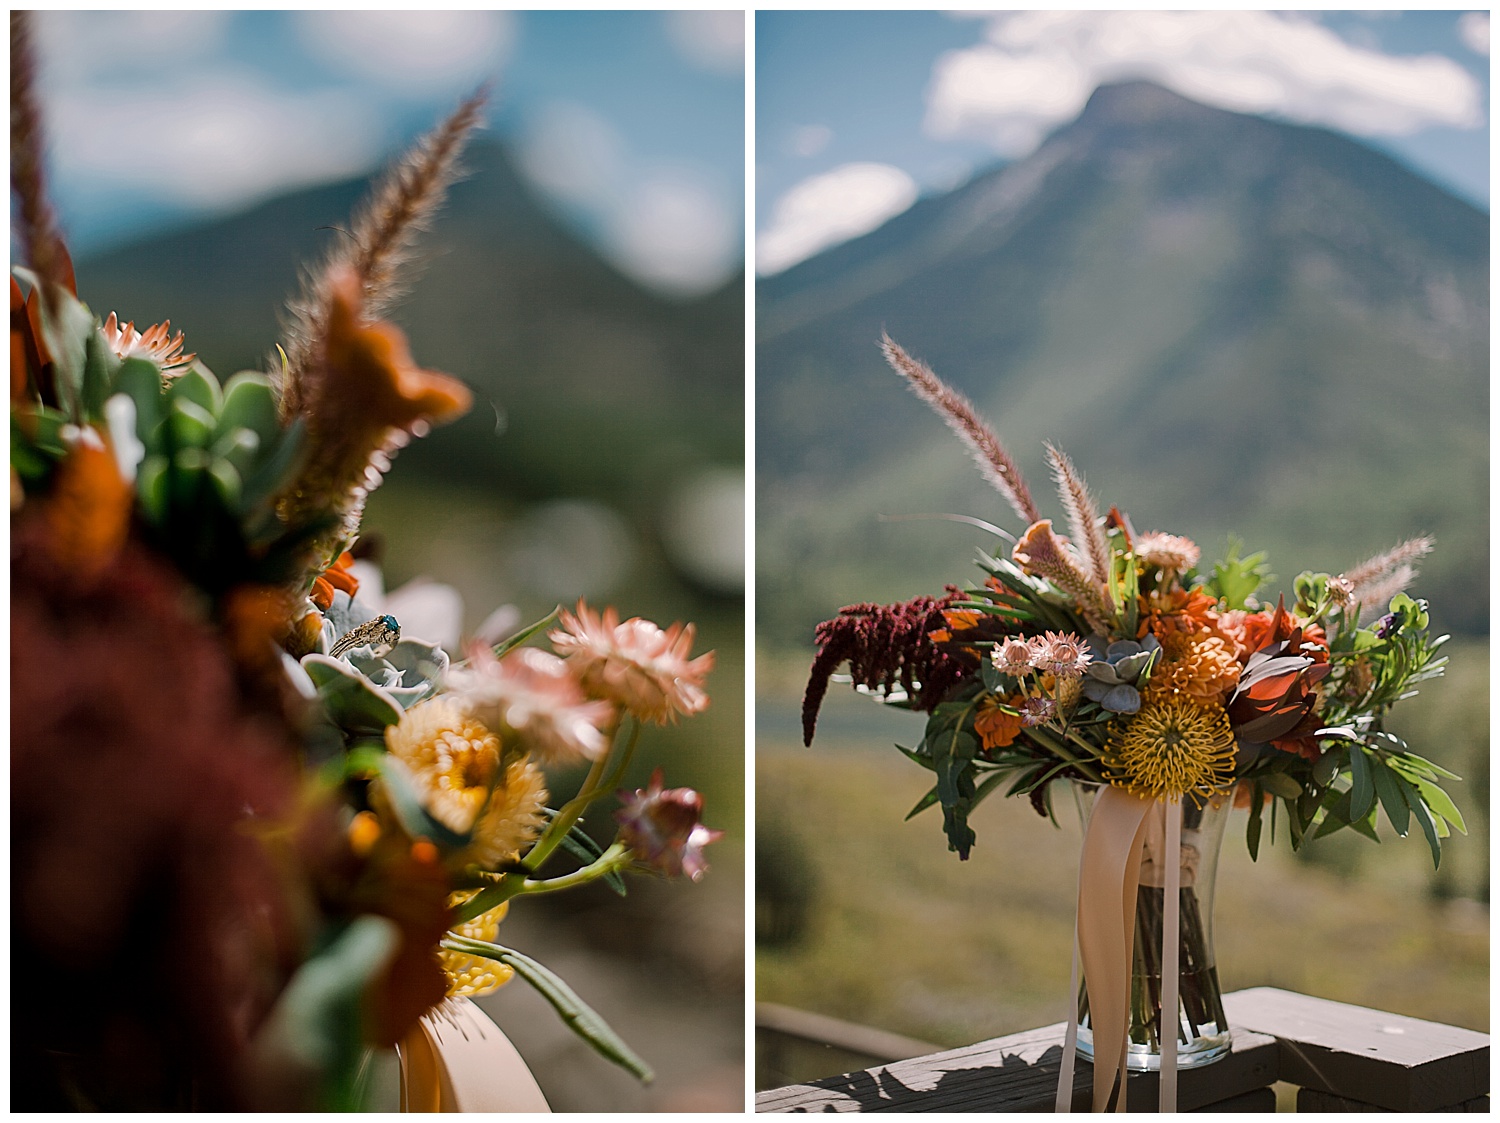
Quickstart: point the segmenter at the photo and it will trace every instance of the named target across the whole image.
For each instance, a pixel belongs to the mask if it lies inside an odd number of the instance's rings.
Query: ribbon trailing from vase
[[[428,1014],[407,1034],[398,1047],[401,1077],[401,1111],[406,1112],[547,1112],[551,1110],[535,1080],[514,1046],[478,1007],[468,999],[450,1000]]]
[[[1079,971],[1088,990],[1093,1050],[1093,1112],[1105,1112],[1116,1089],[1114,1112],[1126,1111],[1127,1055],[1136,913],[1143,854],[1149,836],[1154,836],[1151,851],[1163,855],[1164,903],[1162,962],[1163,983],[1159,1111],[1176,1111],[1176,1011],[1179,995],[1179,900],[1181,880],[1181,800],[1146,799],[1111,784],[1099,792],[1085,832],[1081,856],[1070,997],[1070,1012],[1056,1102],[1057,1113],[1071,1111],[1079,1018],[1077,1006]]]

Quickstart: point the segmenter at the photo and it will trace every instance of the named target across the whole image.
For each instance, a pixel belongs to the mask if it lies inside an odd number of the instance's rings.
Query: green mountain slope
[[[454,373],[475,387],[478,403],[469,417],[402,453],[403,472],[440,471],[521,500],[552,494],[591,494],[624,504],[673,473],[707,462],[739,464],[743,449],[743,288],[738,281],[703,299],[680,303],[657,297],[620,274],[561,226],[519,179],[503,148],[480,142],[466,157],[472,174],[457,186],[419,249],[422,263],[409,295],[392,316],[408,330],[414,354],[423,365]],[[167,318],[187,333],[187,345],[220,374],[260,365],[277,336],[278,316],[302,266],[313,261],[339,232],[367,184],[361,179],[288,195],[231,218],[141,242],[79,263],[80,296],[100,313],[113,309],[141,326]]]
[[[1044,439],[1065,447],[1102,499],[1129,512],[1137,528],[1189,534],[1212,556],[1232,530],[1271,552],[1274,569],[1286,582],[1301,568],[1343,569],[1411,534],[1432,532],[1439,542],[1420,583],[1443,626],[1477,633],[1487,627],[1488,217],[1384,157],[1340,135],[1207,108],[1144,82],[1099,89],[1078,120],[1056,132],[1032,156],[916,206],[878,230],[759,284],[757,382],[758,576],[762,634],[777,645],[806,645],[812,624],[847,602],[904,598],[969,579],[971,546],[994,541],[975,529],[936,522],[881,522],[878,516],[962,511],[1019,532],[1018,519],[974,471],[963,449],[883,364],[875,344],[883,329],[972,398],[1020,462],[1044,513],[1062,517],[1041,464]]]

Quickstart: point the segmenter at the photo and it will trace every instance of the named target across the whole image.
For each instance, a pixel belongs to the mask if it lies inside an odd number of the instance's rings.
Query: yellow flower
[[[1226,790],[1233,777],[1235,743],[1226,712],[1219,706],[1203,707],[1187,698],[1179,696],[1148,704],[1132,719],[1115,730],[1107,742],[1103,759],[1111,782],[1147,797],[1179,797],[1190,794],[1198,804],[1208,795]]]
[[[542,772],[524,758],[511,761],[502,774],[501,740],[449,697],[438,697],[406,711],[397,725],[386,728],[387,749],[410,770],[427,812],[456,833],[472,832],[470,842],[451,862],[459,867],[473,863],[490,870],[515,857],[540,831],[545,822],[542,812],[547,798]]]
[[[509,982],[515,973],[511,967],[483,957],[462,954],[440,949],[438,953],[439,962],[448,978],[447,997],[473,997],[489,993]],[[503,902],[495,908],[470,920],[454,926],[452,931],[461,936],[489,943],[495,942],[500,924],[508,910],[508,902]],[[456,908],[472,897],[476,890],[450,895],[450,906]]]

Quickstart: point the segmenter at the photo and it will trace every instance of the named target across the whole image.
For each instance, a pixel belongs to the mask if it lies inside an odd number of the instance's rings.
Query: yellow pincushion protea
[[[474,997],[490,993],[509,982],[515,973],[511,967],[483,957],[472,956],[440,949],[438,953],[439,961],[448,978],[447,997]],[[454,926],[452,932],[464,937],[485,942],[495,942],[500,924],[508,910],[508,902],[503,902],[497,907],[466,922]],[[460,906],[477,891],[452,894],[449,902],[455,907]]]
[[[1188,795],[1201,805],[1203,799],[1227,789],[1233,779],[1235,744],[1227,713],[1220,705],[1204,706],[1182,696],[1148,704],[1111,734],[1103,756],[1109,782],[1150,798],[1179,798]]]

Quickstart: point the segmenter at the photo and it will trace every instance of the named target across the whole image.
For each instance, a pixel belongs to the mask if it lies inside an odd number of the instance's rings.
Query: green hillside
[[[1438,538],[1420,583],[1442,627],[1477,634],[1487,630],[1488,218],[1387,158],[1337,134],[1206,108],[1143,82],[1100,89],[1077,121],[1054,134],[1030,157],[917,206],[880,229],[761,283],[758,292],[757,409],[759,629],[775,648],[806,647],[813,624],[850,601],[902,599],[970,578],[973,547],[995,545],[985,533],[950,523],[881,521],[879,517],[957,511],[1021,529],[943,426],[885,367],[875,346],[882,329],[972,398],[1021,464],[1045,513],[1059,516],[1042,464],[1044,439],[1065,447],[1105,504],[1119,504],[1139,527],[1191,535],[1212,557],[1231,531],[1272,554],[1274,571],[1286,581],[1303,568],[1343,569],[1417,532]]]

